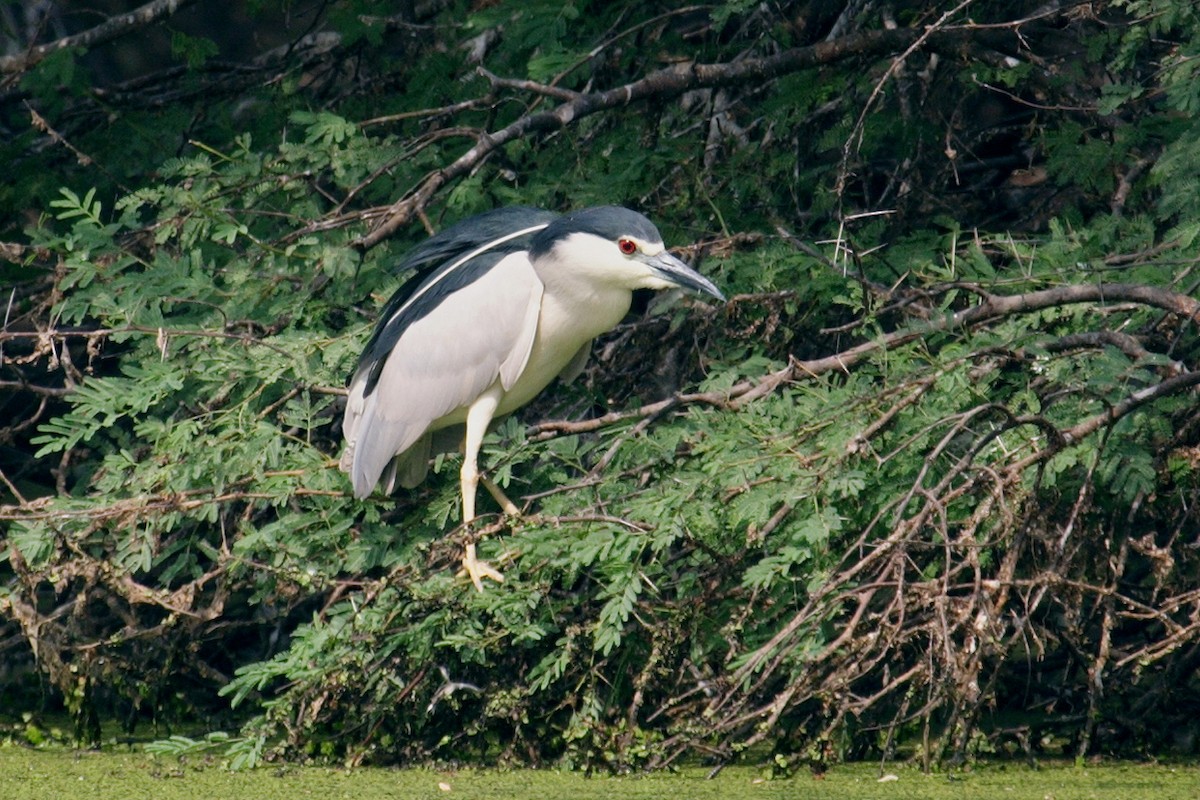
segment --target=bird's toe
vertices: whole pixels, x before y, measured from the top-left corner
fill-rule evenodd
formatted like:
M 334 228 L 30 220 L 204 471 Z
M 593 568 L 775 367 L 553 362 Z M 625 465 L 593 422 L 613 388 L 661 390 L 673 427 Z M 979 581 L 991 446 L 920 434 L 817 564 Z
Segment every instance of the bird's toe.
M 503 575 L 488 563 L 480 560 L 476 556 L 474 544 L 468 544 L 462 560 L 462 570 L 471 580 L 477 591 L 483 592 L 483 579 L 490 579 L 500 584 L 504 581 Z

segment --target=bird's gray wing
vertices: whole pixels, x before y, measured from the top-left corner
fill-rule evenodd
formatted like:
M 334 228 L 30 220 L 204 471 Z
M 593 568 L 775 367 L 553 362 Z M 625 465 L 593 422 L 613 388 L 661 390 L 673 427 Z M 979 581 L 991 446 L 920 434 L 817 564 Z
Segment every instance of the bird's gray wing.
M 406 327 L 380 365 L 363 364 L 352 380 L 343 429 L 348 444 L 342 467 L 349 472 L 358 498 L 368 496 L 391 460 L 411 447 L 431 428 L 462 421 L 466 408 L 499 379 L 504 388 L 510 387 L 525 368 L 535 335 L 543 288 L 524 251 L 505 256 L 481 277 L 442 298 L 435 309 Z
M 411 277 L 395 291 L 380 314 L 380 321 L 362 352 L 359 369 L 369 365 L 380 365 L 406 327 L 437 305 L 444 296 L 479 278 L 495 263 L 511 253 L 527 250 L 534 235 L 557 217 L 554 213 L 526 207 L 506 207 L 487 212 L 459 222 L 413 249 L 396 267 L 399 273 L 412 272 Z M 368 372 L 368 392 L 378 374 Z

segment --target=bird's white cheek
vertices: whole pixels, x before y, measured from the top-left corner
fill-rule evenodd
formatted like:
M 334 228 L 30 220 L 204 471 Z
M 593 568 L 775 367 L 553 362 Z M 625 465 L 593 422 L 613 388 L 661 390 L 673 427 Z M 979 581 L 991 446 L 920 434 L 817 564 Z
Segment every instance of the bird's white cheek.
M 626 290 L 641 289 L 660 289 L 672 286 L 670 282 L 664 280 L 658 272 L 650 269 L 637 260 L 624 258 L 616 262 L 610 262 L 598 267 L 591 275 L 591 280 L 594 285 Z

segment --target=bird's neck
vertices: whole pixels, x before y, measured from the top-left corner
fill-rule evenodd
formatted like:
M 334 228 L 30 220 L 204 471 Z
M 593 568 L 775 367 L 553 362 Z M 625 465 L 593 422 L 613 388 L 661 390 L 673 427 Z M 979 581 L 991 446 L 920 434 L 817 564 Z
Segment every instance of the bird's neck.
M 611 329 L 621 321 L 629 311 L 632 298 L 631 290 L 621 286 L 606 285 L 589 280 L 572 280 L 570 276 L 555 276 L 549 280 L 543 279 L 545 285 L 539 327 L 561 332 L 559 336 L 570 336 L 580 345 Z

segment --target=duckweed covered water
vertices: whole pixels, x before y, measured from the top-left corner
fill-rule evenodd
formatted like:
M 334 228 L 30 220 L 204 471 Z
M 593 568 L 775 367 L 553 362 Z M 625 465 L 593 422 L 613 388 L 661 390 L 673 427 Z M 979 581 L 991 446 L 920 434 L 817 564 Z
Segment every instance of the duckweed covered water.
M 264 768 L 234 773 L 215 765 L 158 758 L 135 752 L 73 752 L 62 750 L 35 750 L 10 746 L 0 748 L 0 800 L 73 800 L 143 798 L 158 800 L 256 799 L 263 800 L 422 798 L 489 800 L 500 798 L 536 798 L 540 800 L 590 800 L 670 798 L 674 800 L 803 798 L 807 800 L 908 800 L 915 798 L 958 800 L 1009 798 L 1016 800 L 1200 800 L 1200 768 L 1194 765 L 1116 764 L 1047 767 L 1035 770 L 1022 765 L 984 766 L 964 773 L 927 775 L 903 765 L 891 765 L 883 782 L 877 765 L 842 765 L 831 770 L 820 780 L 806 774 L 786 779 L 766 780 L 764 771 L 749 767 L 729 767 L 710 781 L 704 768 L 626 777 L 593 776 L 550 770 L 399 770 L 363 768 L 351 771 L 313 767 Z

